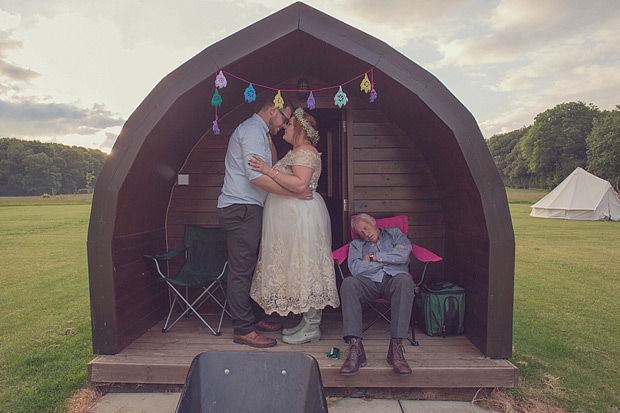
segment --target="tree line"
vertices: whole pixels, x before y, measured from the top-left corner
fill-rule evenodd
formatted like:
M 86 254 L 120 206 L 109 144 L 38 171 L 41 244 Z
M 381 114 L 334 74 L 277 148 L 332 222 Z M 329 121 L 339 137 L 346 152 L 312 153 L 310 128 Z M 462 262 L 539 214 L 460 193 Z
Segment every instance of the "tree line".
M 578 166 L 612 183 L 616 189 L 620 189 L 620 104 L 612 111 L 602 111 L 594 105 L 581 102 L 569 102 L 560 104 L 537 115 L 532 125 L 508 133 L 496 134 L 487 140 L 487 144 L 505 185 L 514 188 L 537 188 L 550 189 L 556 186 Z M 53 143 L 44 143 L 37 141 L 26 141 L 13 138 L 1 138 L 0 143 L 0 196 L 17 196 L 51 194 L 69 194 L 92 191 L 95 181 L 108 155 L 99 150 Z
M 51 194 L 49 195 L 84 193 L 92 192 L 94 184 L 108 156 L 99 150 L 53 143 L 44 143 L 37 141 L 28 141 L 12 138 L 0 138 L 0 196 L 21 196 Z
M 594 105 L 581 102 L 570 102 L 560 104 L 537 115 L 532 125 L 508 133 L 496 134 L 486 141 L 505 186 L 515 188 L 535 188 L 550 189 L 556 186 L 563 180 L 577 167 L 581 167 L 593 174 L 610 182 L 616 189 L 620 189 L 620 104 L 612 111 L 602 111 Z

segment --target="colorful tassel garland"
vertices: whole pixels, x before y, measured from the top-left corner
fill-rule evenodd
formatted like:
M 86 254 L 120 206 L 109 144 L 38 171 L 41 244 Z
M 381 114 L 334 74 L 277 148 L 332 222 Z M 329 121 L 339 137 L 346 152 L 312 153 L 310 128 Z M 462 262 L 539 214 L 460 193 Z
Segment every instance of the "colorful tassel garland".
M 369 93 L 371 89 L 371 84 L 367 74 L 365 74 L 363 79 L 361 83 L 360 84 L 360 90 L 366 93 Z
M 370 92 L 369 100 L 371 104 L 372 103 L 373 103 L 377 97 L 377 94 L 374 88 L 374 86 Z
M 307 106 L 309 110 L 311 110 L 315 108 L 315 103 L 316 105 L 315 99 L 313 95 L 312 91 L 311 91 L 307 100 Z
M 279 109 L 282 109 L 284 106 L 284 101 L 281 95 L 281 93 L 279 89 L 273 101 L 275 107 Z
M 334 103 L 340 108 L 341 108 L 347 104 L 348 100 L 348 99 L 346 95 L 342 90 L 342 86 L 340 86 L 338 91 L 334 97 Z
M 215 89 L 215 91 L 211 101 L 211 105 L 215 107 L 220 107 L 222 103 L 222 99 L 220 95 L 219 94 L 217 89 Z
M 222 71 L 220 71 L 215 80 L 215 86 L 219 89 L 223 88 L 227 86 L 227 80 Z
M 245 89 L 244 94 L 245 101 L 248 103 L 250 103 L 256 100 L 256 93 L 251 83 L 250 83 L 248 87 Z

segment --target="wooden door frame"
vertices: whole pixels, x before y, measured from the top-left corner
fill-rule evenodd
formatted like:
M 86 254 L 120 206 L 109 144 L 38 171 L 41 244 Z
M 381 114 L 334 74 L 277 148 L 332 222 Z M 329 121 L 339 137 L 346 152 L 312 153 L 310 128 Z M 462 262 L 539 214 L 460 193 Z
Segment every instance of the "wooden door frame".
M 342 177 L 343 199 L 342 216 L 344 240 L 348 240 L 350 231 L 349 228 L 350 216 L 354 215 L 355 211 L 354 192 L 354 173 L 353 134 L 353 109 L 347 106 L 342 113 L 341 132 L 343 144 L 341 148 L 342 170 Z

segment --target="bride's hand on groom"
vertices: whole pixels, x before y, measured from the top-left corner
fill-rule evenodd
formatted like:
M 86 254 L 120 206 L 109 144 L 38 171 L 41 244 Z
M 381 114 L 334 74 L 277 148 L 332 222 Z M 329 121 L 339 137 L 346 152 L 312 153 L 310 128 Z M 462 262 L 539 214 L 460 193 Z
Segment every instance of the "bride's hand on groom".
M 297 198 L 301 200 L 312 200 L 313 198 L 313 192 L 309 187 L 305 187 L 307 188 L 302 192 L 297 194 Z
M 251 158 L 249 158 L 248 164 L 249 164 L 252 170 L 257 171 L 265 175 L 270 175 L 268 174 L 272 167 L 255 154 L 253 154 Z

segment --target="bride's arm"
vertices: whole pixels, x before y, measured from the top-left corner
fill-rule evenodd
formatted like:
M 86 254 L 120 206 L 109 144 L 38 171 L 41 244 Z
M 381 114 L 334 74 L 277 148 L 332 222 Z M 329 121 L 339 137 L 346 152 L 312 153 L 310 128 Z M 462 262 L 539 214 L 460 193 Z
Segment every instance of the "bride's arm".
M 277 183 L 266 175 L 262 175 L 250 181 L 253 184 L 265 191 L 269 193 L 293 197 L 298 199 L 307 200 L 313 199 L 313 195 L 311 190 L 309 188 L 305 191 L 297 193 L 290 191 Z
M 284 188 L 295 193 L 302 193 L 307 190 L 313 171 L 310 167 L 294 165 L 292 167 L 293 175 L 282 173 L 271 167 L 261 159 L 254 155 L 249 162 L 253 170 L 261 172 L 265 176 L 267 176 Z

